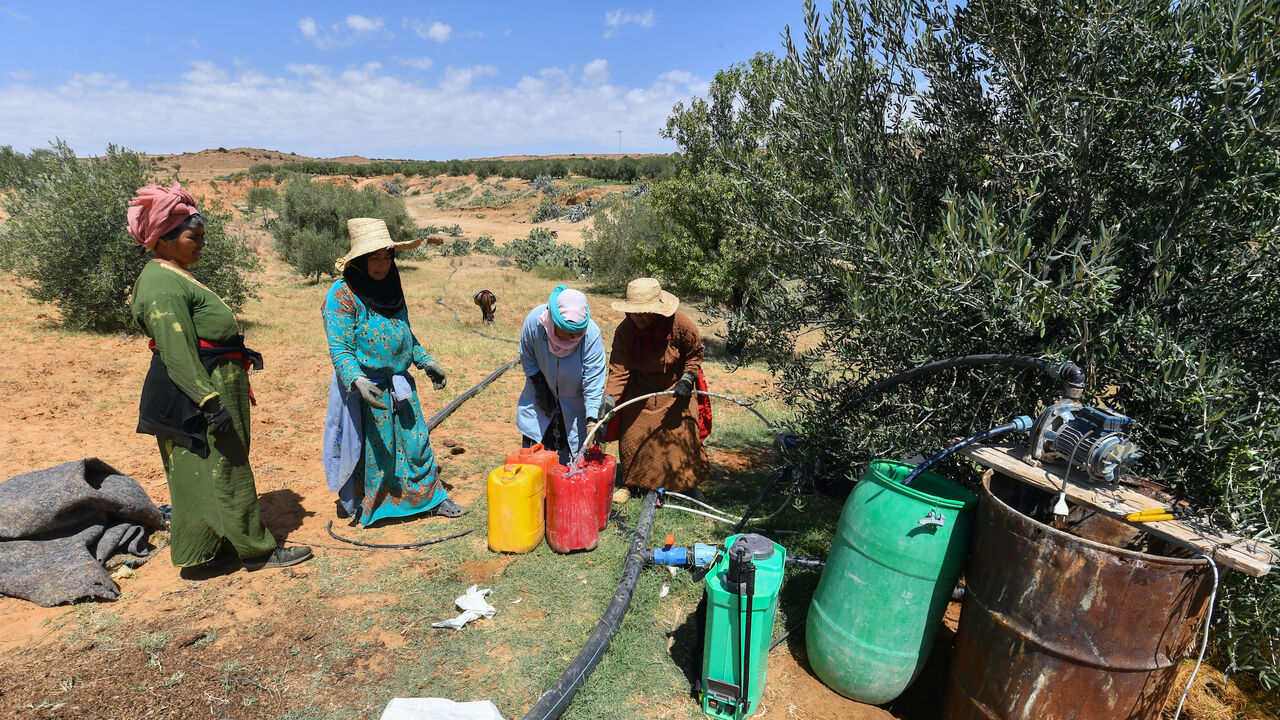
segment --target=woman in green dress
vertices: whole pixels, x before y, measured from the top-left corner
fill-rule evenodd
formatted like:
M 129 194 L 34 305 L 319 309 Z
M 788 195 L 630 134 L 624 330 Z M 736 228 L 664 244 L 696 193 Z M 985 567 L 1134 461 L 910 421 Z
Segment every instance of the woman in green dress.
M 249 464 L 251 392 L 246 368 L 261 367 L 261 355 L 245 347 L 235 316 L 219 296 L 197 280 L 190 271 L 205 247 L 205 220 L 199 215 L 193 198 L 175 182 L 169 189 L 149 184 L 131 202 L 128 227 L 135 240 L 155 253 L 136 281 L 132 297 L 132 316 L 151 339 L 152 361 L 142 392 L 138 431 L 156 435 L 171 497 L 171 557 L 174 565 L 183 569 L 212 565 L 221 553 L 234 552 L 248 569 L 294 565 L 312 556 L 307 546 L 280 547 L 262 522 L 253 474 Z

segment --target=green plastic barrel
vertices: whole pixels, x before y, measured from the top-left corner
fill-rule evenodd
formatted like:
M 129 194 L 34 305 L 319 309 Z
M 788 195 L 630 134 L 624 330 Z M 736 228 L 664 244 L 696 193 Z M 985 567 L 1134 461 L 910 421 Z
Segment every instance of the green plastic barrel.
M 910 685 L 926 662 L 941 619 L 966 558 L 976 497 L 963 487 L 936 473 L 924 472 L 907 487 L 900 483 L 914 468 L 903 462 L 874 460 L 845 503 L 826 565 L 810 606 L 805 629 L 808 660 L 819 679 L 844 696 L 873 705 L 891 701 Z

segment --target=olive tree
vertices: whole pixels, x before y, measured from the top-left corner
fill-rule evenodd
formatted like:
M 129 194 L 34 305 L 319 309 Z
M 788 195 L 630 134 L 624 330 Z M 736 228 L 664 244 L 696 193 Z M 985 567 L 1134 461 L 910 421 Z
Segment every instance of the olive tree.
M 151 255 L 126 232 L 129 202 L 139 188 L 153 181 L 152 168 L 142 156 L 110 145 L 105 156 L 79 160 L 69 146 L 59 140 L 37 163 L 29 167 L 25 182 L 4 199 L 4 210 L 11 216 L 0 227 L 0 256 L 5 266 L 25 281 L 25 288 L 32 298 L 58 307 L 64 327 L 108 333 L 135 329 L 128 304 L 133 284 Z M 227 232 L 228 215 L 206 204 L 199 209 L 206 220 L 206 249 L 191 272 L 237 311 L 254 292 L 249 273 L 257 267 L 257 260 L 243 238 Z
M 1198 499 L 1221 525 L 1251 537 L 1276 538 L 1277 452 L 1280 448 L 1280 160 L 1277 1 L 1166 3 L 1137 0 L 972 0 L 965 4 L 877 0 L 838 0 L 825 18 L 808 2 L 802 43 L 787 31 L 778 64 L 762 76 L 761 102 L 730 102 L 712 114 L 678 106 L 673 121 L 684 162 L 721 171 L 733 185 L 724 207 L 748 253 L 768 261 L 731 326 L 739 343 L 771 364 L 813 452 L 852 477 L 871 457 L 919 452 L 1039 407 L 1057 391 L 1040 379 L 999 370 L 962 372 L 901 389 L 869 406 L 849 409 L 844 402 L 868 383 L 926 361 L 979 352 L 1011 352 L 1073 360 L 1088 370 L 1090 396 L 1136 418 L 1136 439 L 1148 454 L 1142 472 Z M 1255 582 L 1232 575 L 1218 634 L 1232 669 L 1252 670 L 1269 686 L 1280 681 L 1280 584 L 1274 576 Z
M 393 242 L 405 242 L 413 239 L 414 225 L 406 210 L 403 199 L 391 196 L 371 185 L 360 190 L 319 181 L 300 179 L 288 183 L 278 198 L 279 216 L 270 225 L 277 252 L 303 277 L 313 277 L 317 283 L 323 275 L 337 275 L 335 261 L 349 250 L 348 219 L 358 217 L 382 218 L 386 223 Z

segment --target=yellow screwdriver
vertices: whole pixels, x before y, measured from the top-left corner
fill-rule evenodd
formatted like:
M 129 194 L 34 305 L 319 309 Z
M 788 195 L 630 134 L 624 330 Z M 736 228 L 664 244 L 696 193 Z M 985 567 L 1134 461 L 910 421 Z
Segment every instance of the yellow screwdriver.
M 1128 514 L 1123 517 L 1127 522 L 1149 522 L 1171 520 L 1175 518 L 1170 509 L 1161 507 L 1162 508 L 1154 508 Z

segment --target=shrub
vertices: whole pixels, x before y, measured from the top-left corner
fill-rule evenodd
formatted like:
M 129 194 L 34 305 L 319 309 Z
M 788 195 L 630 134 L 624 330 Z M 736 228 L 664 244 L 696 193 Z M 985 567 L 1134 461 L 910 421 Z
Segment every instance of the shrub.
M 669 222 L 644 198 L 635 200 L 618 199 L 610 203 L 608 211 L 596 213 L 591 227 L 584 231 L 584 250 L 588 258 L 593 279 L 607 284 L 624 285 L 633 278 L 654 274 L 646 262 L 670 228 Z
M 522 270 L 531 271 L 535 266 L 544 265 L 561 267 L 576 277 L 585 274 L 590 266 L 586 255 L 582 249 L 568 244 L 557 243 L 552 237 L 550 231 L 544 228 L 534 228 L 527 237 L 515 239 L 503 246 L 503 253 L 514 261 Z
M 463 231 L 459 224 L 454 224 L 454 225 L 445 227 L 441 229 L 443 233 L 451 237 L 458 237 L 462 235 Z
M 540 192 L 551 195 L 555 195 L 557 191 L 556 186 L 550 175 L 539 175 L 531 182 L 531 190 L 535 193 Z
M 494 255 L 499 254 L 493 236 L 483 235 L 478 238 L 474 244 L 473 250 L 477 253 Z
M 258 180 L 271 177 L 278 169 L 270 163 L 256 163 L 251 165 L 248 170 L 249 179 Z
M 396 177 L 388 181 L 384 181 L 381 185 L 388 194 L 394 196 L 400 196 L 405 194 L 407 187 L 403 178 Z
M 0 146 L 0 196 L 4 190 L 25 187 L 31 179 L 38 175 L 43 165 L 55 159 L 55 153 L 48 149 L 37 149 L 28 154 L 24 154 L 13 150 L 11 146 Z
M 323 275 L 336 275 L 335 261 L 350 248 L 346 220 L 356 217 L 383 218 L 394 241 L 401 242 L 413 239 L 415 228 L 401 199 L 389 196 L 374 187 L 367 187 L 358 191 L 348 187 L 304 180 L 296 180 L 286 185 L 280 198 L 279 217 L 271 229 L 277 251 L 303 277 L 314 277 L 317 283 Z
M 446 247 L 444 254 L 457 257 L 466 256 L 472 253 L 472 242 L 462 239 L 455 240 Z
M 146 158 L 111 145 L 103 157 L 79 161 L 70 147 L 59 140 L 29 186 L 18 190 L 4 205 L 10 217 L 0 228 L 0 242 L 8 266 L 30 283 L 26 289 L 34 299 L 58 306 L 64 327 L 101 332 L 135 331 L 128 303 L 133 284 L 150 256 L 127 232 L 127 206 L 138 188 L 152 181 L 152 171 Z M 254 293 L 246 275 L 258 266 L 255 257 L 243 238 L 226 233 L 227 215 L 207 203 L 199 209 L 207 221 L 205 249 L 199 262 L 190 268 L 194 276 L 218 294 L 235 311 Z
M 531 222 L 537 223 L 549 221 L 559 218 L 565 214 L 567 210 L 564 206 L 560 205 L 551 197 L 544 197 L 531 214 Z
M 279 201 L 279 193 L 274 187 L 254 187 L 248 190 L 246 199 L 248 210 L 252 211 L 259 208 L 275 208 Z

